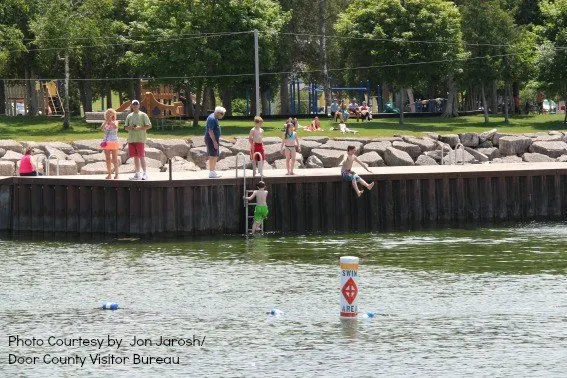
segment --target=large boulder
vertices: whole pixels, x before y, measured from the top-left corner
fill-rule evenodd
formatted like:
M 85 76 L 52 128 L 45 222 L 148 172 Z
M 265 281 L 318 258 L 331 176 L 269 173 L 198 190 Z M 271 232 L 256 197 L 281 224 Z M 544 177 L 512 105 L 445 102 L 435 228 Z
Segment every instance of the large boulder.
M 459 134 L 459 137 L 462 144 L 466 147 L 477 147 L 480 141 L 480 139 L 478 133 L 472 133 L 468 132 L 470 133 L 463 133 Z
M 436 141 L 432 139 L 427 137 L 425 138 L 407 137 L 402 137 L 405 142 L 419 146 L 421 150 L 421 152 L 431 151 L 435 150 L 437 146 L 437 142 Z
M 59 165 L 59 175 L 62 176 L 73 175 L 77 175 L 78 171 L 77 164 L 72 160 L 59 160 L 57 163 L 54 159 L 49 162 L 49 172 L 51 176 L 57 175 L 57 165 Z
M 15 173 L 15 163 L 10 161 L 0 161 L 0 176 L 13 176 Z
M 536 137 L 532 138 L 534 143 L 535 142 L 549 142 L 560 141 L 564 141 L 564 137 L 563 134 L 540 134 L 538 133 Z
M 560 162 L 567 162 L 567 155 L 563 155 L 559 157 L 555 160 L 557 161 Z
M 499 149 L 501 154 L 506 156 L 513 155 L 518 155 L 526 153 L 532 143 L 532 139 L 528 137 L 522 136 L 504 136 L 499 139 Z
M 77 170 L 80 171 L 83 166 L 87 164 L 86 163 L 84 159 L 80 154 L 76 153 L 69 155 L 67 157 L 68 160 L 74 161 L 77 167 Z
M 374 167 L 381 167 L 386 165 L 382 157 L 375 151 L 371 151 L 358 156 L 358 159 L 369 166 Z
M 237 168 L 236 156 L 227 156 L 227 157 L 218 161 L 216 165 L 216 170 L 228 170 Z M 246 155 L 244 159 L 240 158 L 238 162 L 238 168 L 242 168 L 242 165 L 244 161 L 246 165 L 246 168 L 250 168 L 252 166 L 251 161 L 249 155 Z M 208 170 L 208 163 L 207 161 L 206 167 Z
M 207 148 L 205 147 L 198 147 L 190 149 L 188 158 L 190 158 L 199 168 L 204 169 L 206 165 L 208 159 Z M 231 152 L 227 148 L 220 146 L 220 152 L 219 161 L 227 157 L 227 156 L 231 156 Z M 248 152 L 244 154 L 248 157 Z
M 497 132 L 497 129 L 491 129 L 493 130 L 482 132 L 479 136 L 479 142 L 482 143 L 492 140 L 494 136 Z
M 94 139 L 84 140 L 74 141 L 72 144 L 76 150 L 91 150 L 100 151 L 100 145 L 102 138 L 100 139 Z
M 479 148 L 475 150 L 485 155 L 491 160 L 498 158 L 502 157 L 501 156 L 499 149 L 495 147 L 492 147 L 488 148 Z
M 320 159 L 316 156 L 312 155 L 307 158 L 305 165 L 308 168 L 323 168 L 324 166 Z
M 439 140 L 442 142 L 448 144 L 453 150 L 460 142 L 460 140 L 459 135 L 455 134 L 449 134 L 445 135 L 440 135 Z
M 562 155 L 567 154 L 567 143 L 560 141 L 535 141 L 530 145 L 529 150 L 530 152 L 543 154 L 551 158 L 557 158 Z
M 264 140 L 263 141 L 264 145 L 281 144 L 282 139 L 279 137 L 266 137 L 262 139 Z
M 49 148 L 53 148 L 61 151 L 67 155 L 72 154 L 76 151 L 75 150 L 74 147 L 70 144 L 62 142 L 56 142 L 47 142 L 43 144 L 44 148 L 45 151 L 49 153 L 48 147 Z
M 504 137 L 505 136 L 513 136 L 513 134 L 508 134 L 496 132 L 493 136 L 492 140 L 493 146 L 499 147 L 499 142 L 500 138 Z
M 522 155 L 522 160 L 526 162 L 532 163 L 541 162 L 553 162 L 556 160 L 546 155 L 538 153 L 526 153 Z
M 317 157 L 323 164 L 325 168 L 337 167 L 340 163 L 347 151 L 343 151 L 328 149 L 322 149 L 318 148 L 312 150 L 312 155 Z
M 249 154 L 250 150 L 250 143 L 248 139 L 249 138 L 238 138 L 234 144 L 230 147 L 229 148 L 232 152 L 234 154 L 241 152 L 245 154 Z
M 365 153 L 375 151 L 381 156 L 383 157 L 385 152 L 387 148 L 392 146 L 392 142 L 388 141 L 377 141 L 375 142 L 371 142 L 363 146 L 363 152 Z
M 463 149 L 459 148 L 458 150 L 454 150 L 450 151 L 444 159 L 444 164 L 452 165 L 461 164 L 466 164 L 473 163 L 476 159 L 467 151 Z
M 177 172 L 198 171 L 201 169 L 193 162 L 187 161 L 188 160 L 181 158 L 183 157 L 175 157 L 173 158 L 172 159 L 172 170 L 174 173 Z M 169 165 L 166 165 L 166 168 L 169 169 Z
M 100 162 L 95 162 L 84 165 L 80 170 L 80 174 L 83 175 L 91 175 L 106 174 L 107 172 L 106 167 L 106 163 L 103 161 L 98 161 Z
M 317 143 L 324 144 L 329 140 L 329 138 L 325 136 L 309 136 L 307 137 L 301 138 L 302 141 L 312 141 Z
M 511 156 L 506 156 L 501 158 L 497 158 L 492 161 L 492 163 L 520 163 L 523 161 L 522 158 L 516 155 L 509 155 Z
M 86 164 L 88 164 L 103 161 L 103 162 L 106 160 L 105 155 L 103 152 L 99 152 L 101 153 L 86 155 L 84 155 L 83 158 L 84 159 Z
M 161 165 L 165 164 L 168 158 L 162 150 L 152 147 L 146 147 L 145 150 L 146 158 L 148 158 L 160 161 L 163 164 Z
M 437 161 L 433 158 L 427 155 L 420 155 L 417 159 L 415 163 L 415 165 L 421 166 L 428 165 L 438 165 Z
M 268 145 L 264 145 L 265 159 L 268 163 L 273 163 L 275 160 L 280 159 L 284 156 L 281 151 L 281 144 L 272 144 Z
M 23 145 L 20 143 L 13 140 L 1 140 L 0 138 L 0 148 L 1 148 L 8 151 L 12 151 L 18 153 L 23 153 Z
M 0 158 L 5 155 L 6 151 L 5 149 L 1 148 L 0 149 Z
M 410 155 L 412 159 L 416 159 L 422 152 L 420 147 L 414 144 L 403 142 L 396 141 L 392 143 L 392 146 L 397 149 L 405 152 Z
M 274 163 L 274 168 L 277 169 L 287 169 L 286 164 L 286 159 L 279 159 L 281 160 L 276 160 Z M 295 163 L 294 164 L 294 169 L 301 168 L 302 166 L 301 162 L 296 159 Z
M 477 150 L 479 148 L 489 148 L 493 147 L 493 142 L 491 140 L 487 140 L 478 144 Z
M 1 159 L 5 161 L 9 161 L 15 163 L 16 163 L 21 159 L 23 155 L 21 153 L 13 151 L 14 150 L 7 150 L 3 157 Z
M 411 156 L 406 152 L 393 147 L 388 147 L 384 154 L 384 160 L 388 166 L 411 166 L 415 165 L 415 164 Z
M 486 162 L 490 160 L 488 156 L 480 152 L 479 151 L 469 147 L 465 147 L 465 150 L 473 156 L 477 161 L 482 162 Z
M 301 143 L 301 151 L 300 151 L 304 158 L 306 158 L 310 156 L 311 155 L 311 151 L 315 148 L 319 148 L 322 144 L 318 142 L 310 140 L 306 140 L 302 139 L 300 145 Z
M 148 146 L 159 149 L 165 154 L 167 158 L 173 158 L 174 156 L 187 157 L 189 153 L 190 148 L 190 144 L 186 141 L 182 139 L 154 139 L 148 142 Z
M 357 154 L 362 150 L 363 143 L 355 140 L 329 140 L 324 144 L 316 148 L 323 149 L 329 149 L 338 150 L 342 152 L 342 153 L 346 153 L 347 147 L 351 145 L 355 147 Z
M 146 157 L 145 161 L 148 168 L 160 168 L 164 165 L 160 160 L 156 160 L 151 158 Z M 125 163 L 126 164 L 134 164 L 134 160 L 133 158 L 129 158 Z
M 54 147 L 49 146 L 45 146 L 45 151 L 47 155 L 47 156 L 51 156 L 51 158 L 55 158 L 54 157 L 60 160 L 66 160 L 68 155 L 64 152 Z
M 206 137 L 202 136 L 194 136 L 190 138 L 191 143 L 190 143 L 192 148 L 198 147 L 202 147 L 206 146 L 204 138 Z

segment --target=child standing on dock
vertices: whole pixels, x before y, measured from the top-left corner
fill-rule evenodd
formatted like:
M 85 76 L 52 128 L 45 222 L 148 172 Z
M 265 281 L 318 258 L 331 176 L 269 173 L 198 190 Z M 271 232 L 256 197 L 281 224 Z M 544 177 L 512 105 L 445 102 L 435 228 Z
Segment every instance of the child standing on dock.
M 110 107 L 105 113 L 105 120 L 101 127 L 101 131 L 104 131 L 104 137 L 100 147 L 104 150 L 107 172 L 106 179 L 110 179 L 112 171 L 111 164 L 112 163 L 114 167 L 114 179 L 119 179 L 118 154 L 119 145 L 118 136 L 118 122 L 116 119 L 116 111 Z
M 370 191 L 374 186 L 375 182 L 368 183 L 359 176 L 352 170 L 352 166 L 355 161 L 363 167 L 369 172 L 371 172 L 366 164 L 360 161 L 357 157 L 355 153 L 356 151 L 356 147 L 350 144 L 347 148 L 347 152 L 344 156 L 341 162 L 341 174 L 344 181 L 351 183 L 354 190 L 358 197 L 362 196 L 363 190 L 358 189 L 358 182 L 359 182 Z
M 257 185 L 257 190 L 254 191 L 250 197 L 244 197 L 248 202 L 256 198 L 256 204 L 254 214 L 254 221 L 252 227 L 252 231 L 253 235 L 256 231 L 260 231 L 260 226 L 265 219 L 267 218 L 268 214 L 267 197 L 268 193 L 265 189 L 265 183 L 261 180 Z
M 296 153 L 300 151 L 300 144 L 299 139 L 295 130 L 292 122 L 287 122 L 284 134 L 282 137 L 281 153 L 285 155 L 286 161 L 286 165 L 287 171 L 286 175 L 294 175 L 293 171 L 296 161 Z
M 264 120 L 259 116 L 254 117 L 254 128 L 252 128 L 249 134 L 250 148 L 250 157 L 255 171 L 256 171 L 257 160 L 258 162 L 259 173 L 262 174 L 263 170 L 263 165 L 265 158 L 265 154 L 263 140 L 264 131 L 261 127 Z M 260 153 L 261 157 L 260 159 L 256 153 Z

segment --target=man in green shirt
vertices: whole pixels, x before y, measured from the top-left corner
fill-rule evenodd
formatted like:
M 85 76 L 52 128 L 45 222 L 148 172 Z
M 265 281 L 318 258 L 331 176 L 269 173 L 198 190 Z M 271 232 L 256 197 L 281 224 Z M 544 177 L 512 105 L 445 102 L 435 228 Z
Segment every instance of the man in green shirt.
M 134 158 L 135 170 L 135 174 L 129 179 L 134 180 L 147 180 L 145 153 L 146 131 L 152 128 L 152 125 L 149 118 L 146 113 L 140 111 L 140 104 L 138 100 L 133 100 L 131 104 L 132 113 L 128 114 L 125 123 L 125 128 L 128 132 L 128 149 L 130 157 Z M 140 172 L 140 167 L 142 168 L 143 172 Z

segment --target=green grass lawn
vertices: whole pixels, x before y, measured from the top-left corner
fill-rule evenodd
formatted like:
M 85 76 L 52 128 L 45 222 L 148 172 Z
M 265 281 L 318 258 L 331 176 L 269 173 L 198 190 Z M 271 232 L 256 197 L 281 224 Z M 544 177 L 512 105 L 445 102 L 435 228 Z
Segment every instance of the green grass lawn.
M 538 115 L 513 117 L 508 125 L 504 124 L 503 116 L 493 116 L 488 124 L 484 123 L 483 115 L 446 119 L 437 117 L 433 118 L 406 118 L 406 123 L 400 126 L 397 119 L 376 119 L 370 122 L 357 122 L 351 119 L 347 123 L 348 128 L 360 131 L 353 136 L 360 137 L 379 137 L 392 136 L 396 134 L 413 135 L 422 135 L 427 132 L 433 132 L 443 134 L 452 134 L 466 132 L 480 132 L 496 128 L 501 132 L 518 133 L 545 132 L 551 130 L 563 130 L 563 114 L 555 115 Z M 101 138 L 102 134 L 98 129 L 98 125 L 88 124 L 80 118 L 73 118 L 71 124 L 72 128 L 68 130 L 63 130 L 61 120 L 57 118 L 45 117 L 29 117 L 25 116 L 13 117 L 0 116 L 0 139 L 13 139 L 21 141 L 61 141 L 68 142 L 81 139 Z M 199 127 L 192 127 L 190 122 L 182 121 L 168 121 L 166 128 L 158 128 L 154 122 L 154 128 L 148 132 L 149 136 L 160 138 L 187 138 L 198 135 L 203 135 L 205 122 L 201 121 Z M 246 136 L 253 125 L 252 118 L 248 121 L 226 119 L 221 121 L 223 135 L 227 137 Z M 322 119 L 322 126 L 325 132 L 313 132 L 299 131 L 300 137 L 315 135 L 320 136 L 338 137 L 343 135 L 336 131 L 329 131 L 332 125 L 336 128 L 337 124 L 328 119 Z M 284 120 L 269 120 L 264 123 L 264 128 L 267 136 L 281 136 Z M 301 126 L 306 124 L 311 120 L 299 119 Z M 122 136 L 126 136 L 126 132 L 121 132 Z M 171 124 L 176 125 L 171 131 Z

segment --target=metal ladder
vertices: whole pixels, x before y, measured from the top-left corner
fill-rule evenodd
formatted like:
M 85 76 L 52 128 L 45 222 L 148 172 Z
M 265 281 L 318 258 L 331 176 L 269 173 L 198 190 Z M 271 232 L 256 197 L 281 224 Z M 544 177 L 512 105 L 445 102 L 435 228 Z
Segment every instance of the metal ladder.
M 250 206 L 254 206 L 258 203 L 254 202 L 248 202 L 245 197 L 243 200 L 245 211 L 245 218 L 246 234 L 248 237 L 251 233 L 252 235 L 253 213 L 250 216 Z M 236 178 L 238 178 L 238 165 L 240 157 L 244 158 L 243 159 L 242 167 L 243 177 L 243 191 L 247 197 L 251 195 L 255 190 L 246 190 L 246 165 L 245 156 L 243 152 L 239 152 L 236 157 L 236 165 L 235 170 Z M 255 152 L 253 156 L 253 160 L 258 154 L 259 158 L 259 162 L 263 162 L 262 156 L 259 152 Z M 264 234 L 264 226 L 263 221 L 260 225 L 260 233 Z M 263 180 L 263 166 L 260 175 L 260 180 Z M 257 176 L 255 169 L 253 172 L 253 177 Z

